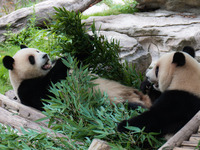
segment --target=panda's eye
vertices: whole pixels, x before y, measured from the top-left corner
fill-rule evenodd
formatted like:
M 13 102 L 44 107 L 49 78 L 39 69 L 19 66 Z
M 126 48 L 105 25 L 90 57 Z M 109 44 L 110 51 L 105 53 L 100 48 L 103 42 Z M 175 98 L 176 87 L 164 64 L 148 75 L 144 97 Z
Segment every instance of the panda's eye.
M 28 57 L 30 64 L 34 65 L 35 64 L 35 60 L 34 56 L 30 55 L 32 56 L 29 56 L 29 59 Z
M 160 66 L 156 66 L 155 73 L 156 77 L 158 77 L 159 67 Z

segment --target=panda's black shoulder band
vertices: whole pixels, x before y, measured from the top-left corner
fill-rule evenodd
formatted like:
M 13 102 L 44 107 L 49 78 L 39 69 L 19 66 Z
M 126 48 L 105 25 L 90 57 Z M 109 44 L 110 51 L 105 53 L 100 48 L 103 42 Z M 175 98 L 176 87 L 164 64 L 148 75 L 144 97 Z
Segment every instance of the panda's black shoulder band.
M 184 54 L 180 52 L 176 52 L 173 57 L 173 59 L 172 63 L 174 63 L 178 66 L 182 66 L 185 65 L 185 61 L 186 62 Z

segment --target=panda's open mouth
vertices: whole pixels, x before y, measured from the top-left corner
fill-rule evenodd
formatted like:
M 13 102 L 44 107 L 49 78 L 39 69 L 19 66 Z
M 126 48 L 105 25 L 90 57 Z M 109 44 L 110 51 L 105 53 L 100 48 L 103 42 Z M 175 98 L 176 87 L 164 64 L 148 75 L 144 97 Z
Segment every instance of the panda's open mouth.
M 157 90 L 159 91 L 159 84 L 157 83 L 153 83 L 153 87 Z
M 148 80 L 151 84 L 152 86 L 153 84 L 154 89 L 158 90 L 159 92 L 160 90 L 159 91 L 159 86 L 158 82 L 152 82 L 152 81 L 148 79 Z
M 47 59 L 47 60 L 43 66 L 42 67 L 43 70 L 48 70 L 52 68 L 51 62 L 50 59 Z

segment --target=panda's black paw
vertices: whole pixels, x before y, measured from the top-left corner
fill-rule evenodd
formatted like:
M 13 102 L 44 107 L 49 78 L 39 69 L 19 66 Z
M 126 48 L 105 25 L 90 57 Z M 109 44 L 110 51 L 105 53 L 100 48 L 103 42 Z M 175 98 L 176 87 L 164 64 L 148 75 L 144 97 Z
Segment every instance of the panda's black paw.
M 119 132 L 127 132 L 130 131 L 126 128 L 125 128 L 128 124 L 128 120 L 124 120 L 118 124 L 117 129 Z
M 143 105 L 138 103 L 128 103 L 128 110 L 135 110 L 139 108 L 139 107 L 143 108 L 147 108 Z
M 140 86 L 140 90 L 141 90 L 143 94 L 148 94 L 150 90 L 153 86 L 152 83 L 150 83 L 147 79 L 143 81 Z

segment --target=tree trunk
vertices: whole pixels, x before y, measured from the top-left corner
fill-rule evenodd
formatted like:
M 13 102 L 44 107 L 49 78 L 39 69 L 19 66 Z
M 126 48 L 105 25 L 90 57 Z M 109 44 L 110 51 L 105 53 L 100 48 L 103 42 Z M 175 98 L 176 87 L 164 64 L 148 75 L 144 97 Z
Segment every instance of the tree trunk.
M 25 129 L 25 130 L 29 129 L 34 130 L 38 132 L 43 132 L 43 128 L 44 129 L 48 130 L 51 134 L 47 134 L 50 136 L 55 137 L 64 137 L 68 139 L 68 137 L 64 135 L 59 133 L 55 133 L 54 131 L 49 128 L 48 129 L 46 125 L 43 121 L 42 124 L 40 121 L 39 123 L 33 122 L 36 120 L 46 116 L 42 114 L 42 113 L 30 107 L 28 107 L 24 105 L 13 101 L 5 97 L 4 95 L 0 94 L 0 106 L 1 104 L 0 111 L 0 123 L 2 123 L 4 125 L 8 125 L 15 129 L 17 129 L 19 132 L 19 136 L 22 132 L 21 131 L 21 127 Z M 76 144 L 85 145 L 81 142 L 76 142 Z M 15 112 L 17 109 L 18 113 L 14 112 L 15 113 L 9 112 L 14 110 Z M 65 141 L 68 142 L 70 143 L 70 141 Z M 9 109 L 9 111 L 7 110 L 5 109 Z M 72 141 L 74 141 L 75 140 L 70 140 Z M 29 114 L 28 116 L 26 115 Z M 3 107 L 5 108 L 2 108 Z
M 13 12 L 7 15 L 0 18 L 0 42 L 4 41 L 5 40 L 5 36 L 3 34 L 7 32 L 7 30 L 11 31 L 13 33 L 17 33 L 23 28 L 26 26 L 28 21 L 33 14 L 36 18 L 36 25 L 41 26 L 45 25 L 44 24 L 44 20 L 47 24 L 49 19 L 50 21 L 52 17 L 52 16 L 55 12 L 54 7 L 63 7 L 67 10 L 71 11 L 73 10 L 76 12 L 80 11 L 81 12 L 82 12 L 92 5 L 92 4 L 101 1 L 99 0 L 49 0 L 37 4 L 34 6 L 29 7 L 20 9 Z

